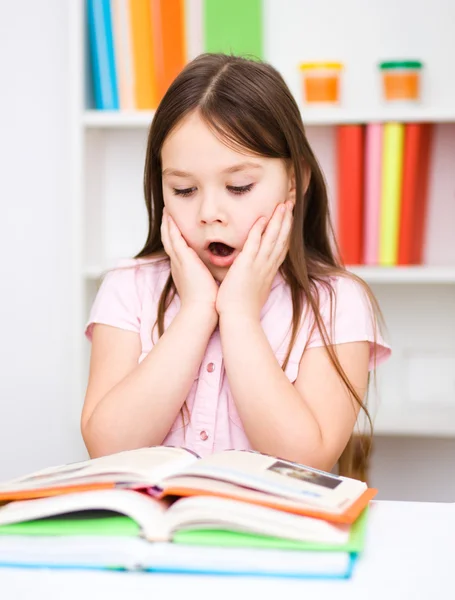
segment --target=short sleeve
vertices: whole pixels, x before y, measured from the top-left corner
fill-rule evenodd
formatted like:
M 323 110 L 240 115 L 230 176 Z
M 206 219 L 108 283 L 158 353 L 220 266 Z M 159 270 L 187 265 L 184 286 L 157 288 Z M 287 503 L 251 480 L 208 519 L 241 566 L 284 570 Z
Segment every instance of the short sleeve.
M 134 261 L 123 261 L 117 267 L 107 273 L 99 289 L 92 307 L 85 331 L 86 338 L 91 342 L 94 324 L 103 324 L 134 332 L 140 333 L 141 300 L 138 279 L 140 270 Z
M 370 345 L 370 361 L 369 366 L 370 370 L 384 362 L 391 355 L 391 349 L 384 339 L 370 299 L 364 287 L 357 281 L 349 277 L 336 277 L 332 282 L 334 293 L 331 300 L 329 291 L 321 286 L 320 291 L 320 311 L 331 345 L 362 341 L 368 341 Z M 307 344 L 307 348 L 316 347 L 324 345 L 321 335 L 317 327 L 315 327 Z

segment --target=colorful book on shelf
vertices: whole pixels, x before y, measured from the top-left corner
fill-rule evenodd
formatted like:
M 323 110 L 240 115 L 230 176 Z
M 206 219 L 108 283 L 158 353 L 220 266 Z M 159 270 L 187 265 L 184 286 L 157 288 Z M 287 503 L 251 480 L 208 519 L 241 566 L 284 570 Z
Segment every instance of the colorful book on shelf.
M 153 19 L 154 35 L 157 45 L 156 55 L 157 63 L 157 80 L 158 96 L 160 100 L 163 96 L 172 82 L 186 64 L 185 12 L 185 4 L 184 0 L 152 0 L 152 13 Z
M 131 29 L 133 56 L 134 80 L 134 93 L 136 110 L 150 110 L 156 108 L 158 104 L 158 90 L 156 60 L 156 40 L 154 40 L 154 30 L 152 22 L 152 5 L 151 0 L 130 0 L 129 5 L 131 21 Z
M 363 247 L 363 225 L 364 171 L 364 125 L 353 124 L 337 126 L 337 169 L 338 191 L 338 241 L 342 260 L 346 265 L 358 265 L 362 263 Z
M 400 221 L 402 190 L 403 159 L 404 149 L 404 123 L 384 123 L 382 162 L 381 198 L 380 238 L 379 251 L 379 262 L 381 266 L 396 266 L 398 261 L 398 250 L 400 227 Z
M 404 142 L 403 178 L 398 253 L 398 265 L 422 264 L 423 260 L 424 239 L 426 227 L 430 165 L 433 125 L 429 123 L 409 123 L 405 125 Z
M 382 142 L 383 136 L 383 126 L 379 123 L 371 123 L 366 125 L 365 134 L 365 153 L 364 212 L 363 255 L 363 261 L 365 265 L 377 265 L 379 261 L 379 232 L 381 197 Z
M 117 110 L 119 105 L 114 50 L 112 23 L 110 4 L 109 0 L 87 0 L 87 16 L 89 32 L 90 54 L 93 76 L 94 94 L 96 109 L 113 110 Z
M 115 56 L 119 101 L 119 108 L 122 110 L 133 110 L 135 107 L 134 86 L 134 71 L 132 41 L 131 21 L 130 4 L 129 0 L 111 0 L 111 7 Z
M 263 55 L 263 35 L 262 0 L 221 0 L 204 0 L 203 18 L 204 28 L 204 38 L 205 52 L 221 52 L 239 55 L 247 55 L 261 59 Z
M 221 452 L 202 459 L 182 448 L 152 447 L 120 453 L 74 464 L 53 467 L 4 483 L 0 485 L 0 502 L 77 493 L 78 486 L 85 491 L 116 489 L 121 496 L 133 490 L 147 489 L 157 499 L 166 503 L 166 498 L 178 496 L 203 496 L 220 497 L 275 509 L 290 513 L 303 515 L 341 524 L 352 524 L 376 493 L 363 482 L 338 476 L 301 465 L 254 452 L 238 451 Z

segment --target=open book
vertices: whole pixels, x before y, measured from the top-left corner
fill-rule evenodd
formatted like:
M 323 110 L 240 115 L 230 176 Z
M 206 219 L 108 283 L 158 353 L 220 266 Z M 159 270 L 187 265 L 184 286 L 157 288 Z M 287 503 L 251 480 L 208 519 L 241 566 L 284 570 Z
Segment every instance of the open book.
M 363 482 L 338 476 L 284 460 L 254 452 L 232 450 L 218 453 L 202 459 L 186 449 L 160 446 L 128 451 L 86 461 L 49 468 L 0 485 L 0 501 L 17 500 L 59 495 L 72 492 L 115 488 L 122 490 L 146 489 L 159 500 L 172 496 L 212 495 L 269 507 L 292 513 L 310 516 L 340 523 L 352 524 L 376 493 Z
M 122 502 L 139 504 L 142 500 L 150 504 L 149 499 L 135 494 L 133 502 L 130 490 L 143 490 L 166 505 L 166 497 L 204 496 L 200 503 L 179 503 L 168 514 L 181 515 L 210 502 L 209 496 L 241 501 L 290 513 L 312 517 L 340 524 L 352 524 L 376 493 L 363 482 L 335 475 L 259 453 L 246 451 L 226 451 L 201 459 L 186 449 L 159 446 L 128 451 L 82 462 L 53 467 L 21 477 L 0 485 L 0 502 L 55 496 L 85 491 L 115 490 L 119 493 L 109 497 L 109 510 L 116 510 L 115 503 Z M 14 510 L 13 505 L 7 506 L 0 510 L 0 520 L 10 510 Z M 225 507 L 217 509 L 217 499 L 213 497 L 213 512 L 224 513 Z M 239 504 L 231 503 L 235 510 L 240 510 Z M 258 509 L 254 508 L 251 516 L 244 516 L 249 520 Z M 92 508 L 104 508 L 100 505 Z

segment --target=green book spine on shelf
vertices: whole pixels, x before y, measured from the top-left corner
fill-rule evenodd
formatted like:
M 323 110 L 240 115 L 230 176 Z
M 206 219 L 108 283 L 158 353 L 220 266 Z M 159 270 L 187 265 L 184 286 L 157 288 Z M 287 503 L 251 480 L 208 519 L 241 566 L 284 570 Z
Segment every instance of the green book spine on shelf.
M 255 58 L 262 59 L 263 53 L 262 0 L 204 0 L 203 18 L 204 22 L 204 41 L 205 51 L 213 53 L 221 52 L 238 55 L 248 55 Z

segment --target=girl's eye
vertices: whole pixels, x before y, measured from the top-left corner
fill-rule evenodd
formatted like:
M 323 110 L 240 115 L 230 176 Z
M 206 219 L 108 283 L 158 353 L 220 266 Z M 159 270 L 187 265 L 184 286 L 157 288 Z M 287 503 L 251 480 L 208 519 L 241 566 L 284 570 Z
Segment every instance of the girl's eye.
M 254 183 L 253 183 L 243 186 L 227 186 L 227 189 L 232 193 L 236 195 L 241 195 L 251 191 L 254 185 Z
M 187 197 L 193 194 L 193 192 L 197 189 L 194 187 L 190 188 L 182 189 L 173 188 L 173 191 L 174 195 L 183 196 L 183 197 Z

